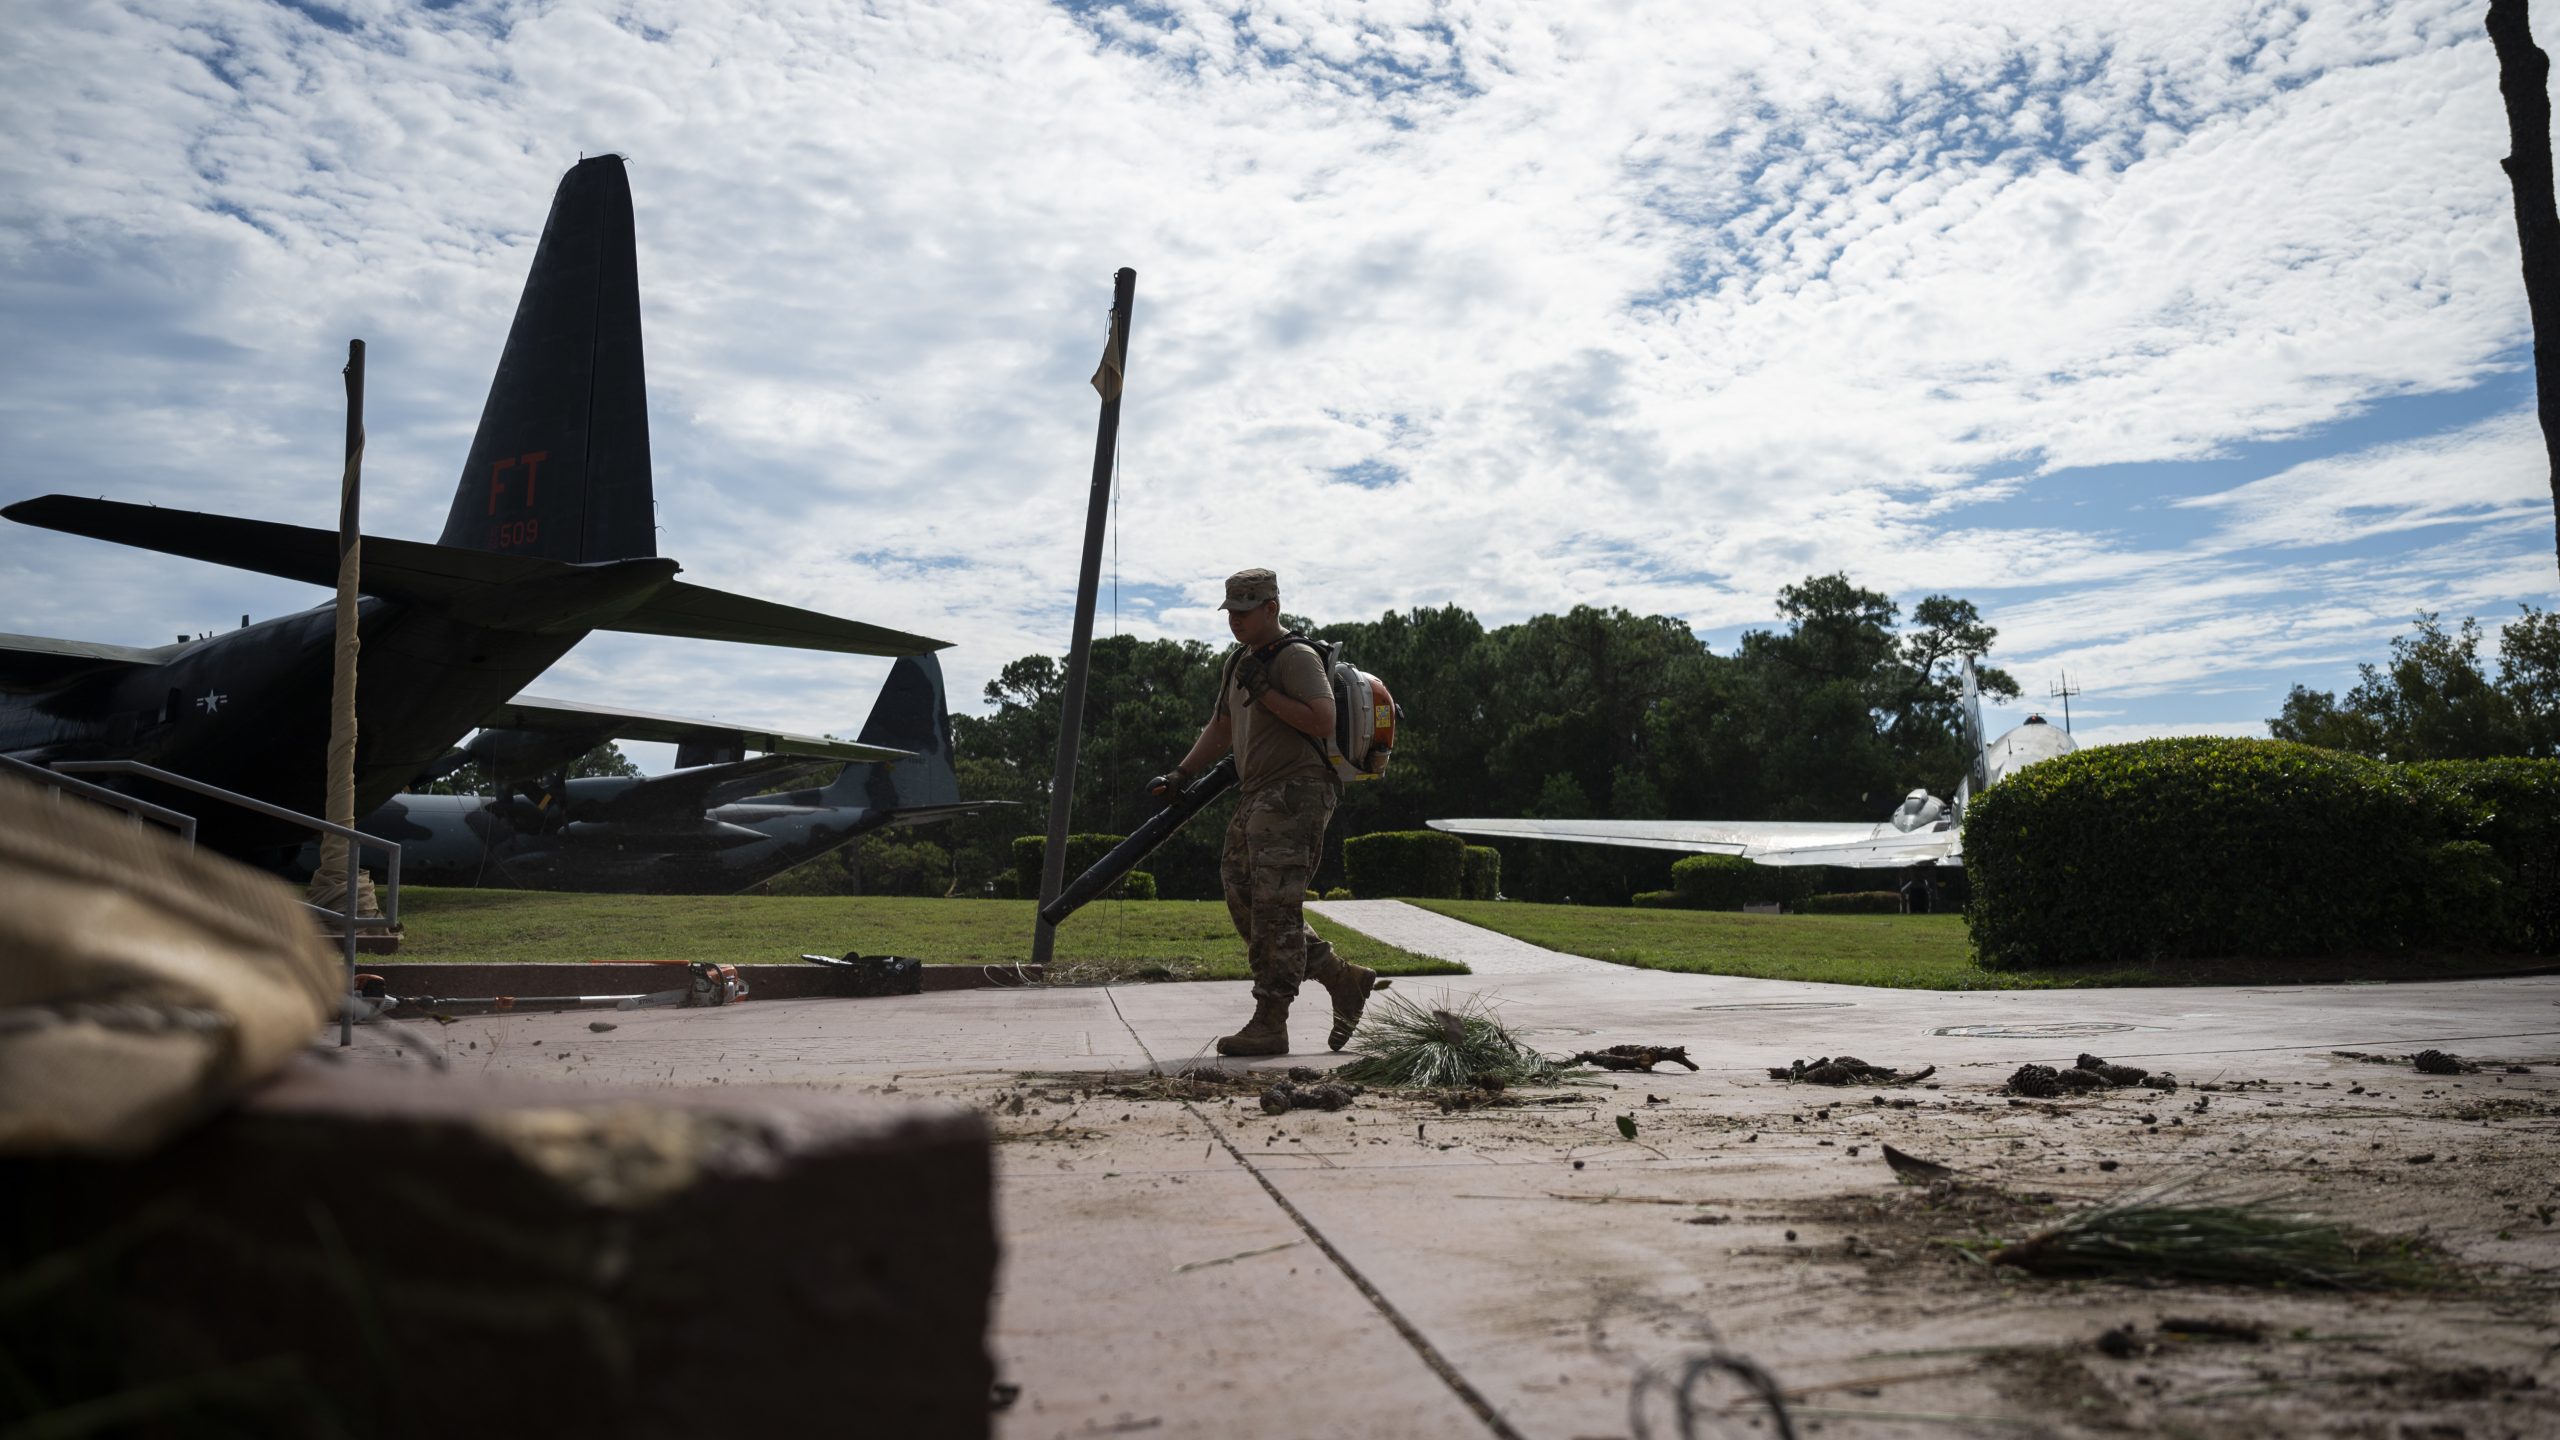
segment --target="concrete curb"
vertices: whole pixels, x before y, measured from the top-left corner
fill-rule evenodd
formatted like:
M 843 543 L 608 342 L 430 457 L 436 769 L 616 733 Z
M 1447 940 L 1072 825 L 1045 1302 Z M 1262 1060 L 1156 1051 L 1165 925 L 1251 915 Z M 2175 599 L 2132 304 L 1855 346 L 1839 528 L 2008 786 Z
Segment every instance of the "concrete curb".
M 679 988 L 689 982 L 683 963 L 531 963 L 507 964 L 406 962 L 366 966 L 365 973 L 381 976 L 392 994 L 456 997 L 614 995 L 642 994 Z M 738 971 L 749 987 L 748 999 L 857 998 L 856 975 L 812 964 L 739 965 Z M 922 968 L 922 987 L 925 992 L 1014 987 L 1042 980 L 1042 967 L 987 965 L 929 965 Z

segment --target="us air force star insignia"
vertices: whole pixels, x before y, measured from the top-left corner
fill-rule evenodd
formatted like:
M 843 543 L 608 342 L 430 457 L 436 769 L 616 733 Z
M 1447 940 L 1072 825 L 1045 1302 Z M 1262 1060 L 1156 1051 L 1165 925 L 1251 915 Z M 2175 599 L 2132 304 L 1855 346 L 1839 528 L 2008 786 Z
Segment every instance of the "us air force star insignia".
M 209 692 L 196 700 L 199 707 L 207 714 L 215 713 L 228 697 L 220 692 Z

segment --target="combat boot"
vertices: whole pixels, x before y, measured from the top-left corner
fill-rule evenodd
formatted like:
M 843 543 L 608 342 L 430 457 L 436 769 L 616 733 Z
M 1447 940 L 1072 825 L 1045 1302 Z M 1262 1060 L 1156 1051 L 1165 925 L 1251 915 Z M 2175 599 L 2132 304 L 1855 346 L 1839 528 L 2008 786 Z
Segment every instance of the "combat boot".
M 1229 1056 L 1275 1056 L 1290 1053 L 1286 1025 L 1290 1001 L 1286 999 L 1268 999 L 1257 997 L 1256 1008 L 1252 1018 L 1242 1030 L 1235 1034 L 1218 1038 L 1215 1045 L 1219 1054 Z
M 1309 965 L 1308 977 L 1322 985 L 1330 995 L 1332 1003 L 1332 1022 L 1328 1037 L 1328 1047 L 1335 1052 L 1343 1050 L 1357 1027 L 1368 999 L 1377 984 L 1377 971 L 1341 960 L 1327 945 L 1324 960 Z

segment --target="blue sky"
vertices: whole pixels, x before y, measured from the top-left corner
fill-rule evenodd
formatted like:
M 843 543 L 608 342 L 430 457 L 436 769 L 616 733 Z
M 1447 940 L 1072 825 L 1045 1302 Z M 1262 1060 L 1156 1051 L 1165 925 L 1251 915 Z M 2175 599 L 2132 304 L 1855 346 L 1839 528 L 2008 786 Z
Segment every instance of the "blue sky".
M 2258 729 L 2292 683 L 2339 688 L 2423 607 L 2498 622 L 2553 592 L 2552 531 L 2504 176 L 2505 129 L 2477 4 L 2156 3 L 2110 15 L 2033 3 L 1535 5 L 1497 0 L 1115 4 L 455 3 L 80 2 L 20 14 L 0 70 L 0 490 L 10 499 L 57 490 L 329 524 L 344 340 L 370 344 L 369 524 L 386 534 L 435 534 L 556 177 L 584 151 L 631 157 L 664 547 L 694 580 L 941 635 L 959 705 L 1014 656 L 1063 648 L 1111 270 L 1139 270 L 1117 547 L 1123 630 L 1217 639 L 1216 581 L 1248 563 L 1280 569 L 1293 610 L 1343 618 L 1455 601 L 1495 624 L 1586 601 L 1685 617 L 1718 648 L 1772 617 L 1779 585 L 1834 568 L 1909 603 L 1936 591 L 1975 599 L 2032 696 L 2068 673 L 2084 737 Z M 0 629 L 147 643 L 320 601 L 300 586 L 0 527 Z M 882 664 L 632 637 L 598 637 L 543 679 L 541 693 L 842 732 L 860 724 Z

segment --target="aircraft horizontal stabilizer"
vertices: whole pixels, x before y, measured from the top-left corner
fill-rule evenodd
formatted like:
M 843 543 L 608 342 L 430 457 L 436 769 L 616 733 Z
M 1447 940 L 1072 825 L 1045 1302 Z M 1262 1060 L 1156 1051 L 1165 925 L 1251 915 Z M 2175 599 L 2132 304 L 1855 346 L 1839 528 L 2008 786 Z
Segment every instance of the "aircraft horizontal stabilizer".
M 38 689 L 83 673 L 119 667 L 147 667 L 162 664 L 182 647 L 174 645 L 146 649 L 85 641 L 0 633 L 0 689 Z
M 882 656 L 918 655 L 945 647 L 946 642 L 672 580 L 674 561 L 645 557 L 580 565 L 522 555 L 370 536 L 363 541 L 362 590 L 378 598 L 445 608 L 471 624 L 541 633 L 570 629 L 600 629 Z M 22 523 L 328 587 L 337 583 L 337 533 L 333 530 L 53 494 L 0 508 L 0 516 Z
M 828 761 L 896 761 L 911 757 L 907 751 L 712 720 L 700 720 L 519 695 L 484 717 L 480 724 L 490 729 L 597 733 L 628 740 L 680 743 L 687 741 Z
M 676 581 L 664 587 L 636 610 L 597 627 L 606 630 L 883 656 L 919 655 L 947 647 L 947 642 Z

